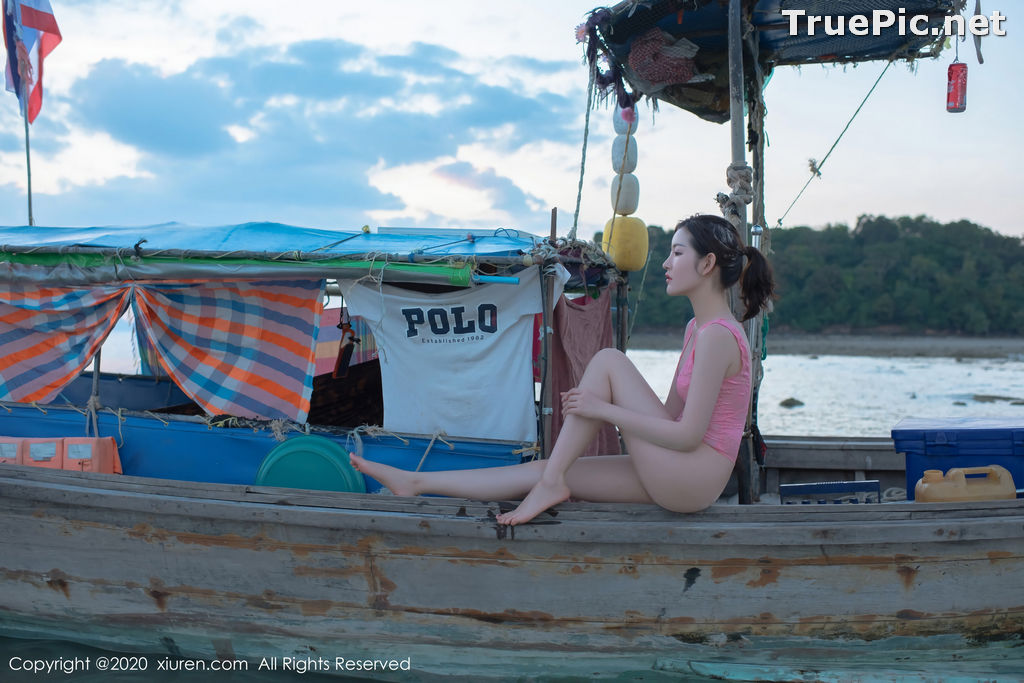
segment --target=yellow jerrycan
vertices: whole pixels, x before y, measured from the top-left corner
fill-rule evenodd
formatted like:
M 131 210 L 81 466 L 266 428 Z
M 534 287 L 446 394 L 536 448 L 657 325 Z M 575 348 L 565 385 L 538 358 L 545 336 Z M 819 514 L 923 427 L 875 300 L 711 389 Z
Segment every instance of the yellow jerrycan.
M 1016 491 L 1012 476 L 1006 468 L 998 465 L 950 469 L 944 476 L 942 470 L 925 470 L 922 477 L 915 486 L 915 500 L 922 502 L 949 502 L 1016 499 Z M 981 477 L 967 476 L 985 474 Z

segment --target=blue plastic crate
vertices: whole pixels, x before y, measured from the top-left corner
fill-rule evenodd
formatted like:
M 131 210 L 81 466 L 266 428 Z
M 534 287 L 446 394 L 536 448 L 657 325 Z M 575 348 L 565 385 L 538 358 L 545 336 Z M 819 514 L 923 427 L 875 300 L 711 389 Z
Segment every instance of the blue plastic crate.
M 906 453 L 906 484 L 908 500 L 913 500 L 915 485 L 927 468 L 946 471 L 952 468 L 979 467 L 999 464 L 1011 473 L 1016 487 L 1024 487 L 1024 418 L 904 418 L 892 430 L 895 451 Z

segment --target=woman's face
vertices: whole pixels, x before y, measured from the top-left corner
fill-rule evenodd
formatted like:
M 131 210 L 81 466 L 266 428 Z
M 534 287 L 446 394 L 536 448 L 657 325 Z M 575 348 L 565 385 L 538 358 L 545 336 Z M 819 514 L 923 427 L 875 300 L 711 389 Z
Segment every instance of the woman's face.
M 663 264 L 666 274 L 666 292 L 670 295 L 682 295 L 692 291 L 693 287 L 700 281 L 701 277 L 698 271 L 698 264 L 702 259 L 693 247 L 689 232 L 684 228 L 675 231 L 672 239 L 669 256 Z

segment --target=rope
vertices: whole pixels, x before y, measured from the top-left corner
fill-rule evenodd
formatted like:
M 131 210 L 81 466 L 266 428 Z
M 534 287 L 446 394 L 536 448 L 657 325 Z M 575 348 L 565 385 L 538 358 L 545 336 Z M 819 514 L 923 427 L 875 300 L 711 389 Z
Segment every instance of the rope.
M 540 452 L 539 444 L 535 443 L 534 444 L 517 449 L 512 450 L 510 454 L 523 456 L 528 453 L 532 455 L 531 460 L 535 460 Z
M 454 446 L 439 435 L 443 432 L 434 432 L 430 441 L 415 470 L 415 471 L 420 472 L 425 461 L 435 442 L 439 440 L 443 443 L 447 445 L 450 449 L 454 450 Z
M 906 489 L 896 487 L 892 487 L 885 490 L 882 495 L 882 502 L 888 502 L 905 501 L 907 498 L 907 493 Z
M 646 279 L 650 263 L 650 248 L 645 262 L 636 299 L 634 315 L 630 317 L 628 335 L 627 339 L 632 337 L 633 331 L 637 320 L 646 282 Z
M 596 61 L 591 64 L 589 78 L 583 142 L 582 147 L 579 182 L 572 227 L 569 233 L 569 240 L 576 240 L 581 201 L 582 197 L 589 130 L 590 115 L 594 97 L 594 88 L 596 77 L 597 66 Z
M 124 440 L 122 428 L 123 423 L 126 421 L 122 415 L 123 408 L 119 408 L 116 412 L 108 406 L 107 410 L 114 414 L 117 420 L 119 441 L 118 446 L 119 448 L 124 446 Z M 165 422 L 166 427 L 170 422 Z
M 94 438 L 99 436 L 98 429 L 97 409 L 102 408 L 99 398 L 96 394 L 92 394 L 87 401 L 86 408 L 88 412 L 86 430 L 86 436 L 89 436 L 89 426 L 91 423 Z
M 740 219 L 741 213 L 740 208 L 752 202 L 754 198 L 753 183 L 753 170 L 744 162 L 732 162 L 727 169 L 727 183 L 731 190 L 731 194 L 718 193 L 716 200 L 724 217 L 735 225 L 738 229 L 742 228 Z
M 398 440 L 407 446 L 411 443 L 409 440 L 402 437 L 395 433 L 377 426 L 366 425 L 358 427 L 351 433 L 357 436 L 359 431 L 364 431 L 369 436 L 375 437 L 380 436 L 390 436 Z
M 169 426 L 170 422 L 164 419 L 157 414 L 151 411 L 145 411 L 143 413 L 161 422 L 165 426 Z
M 286 438 L 284 433 L 285 421 L 283 420 L 277 419 L 270 422 L 269 426 L 276 441 L 281 442 L 285 441 Z
M 361 459 L 363 456 L 363 444 L 361 436 L 359 434 L 359 429 L 357 428 L 349 433 L 349 438 L 346 442 L 355 441 L 355 455 Z
M 864 105 L 873 92 L 884 75 L 893 62 L 889 61 L 867 93 L 821 162 L 819 163 L 812 159 L 810 161 L 810 168 L 811 174 L 803 187 L 791 203 L 782 216 L 778 220 L 777 225 L 782 226 L 784 220 L 797 201 L 798 201 L 813 179 L 821 176 L 821 170 L 829 157 Z

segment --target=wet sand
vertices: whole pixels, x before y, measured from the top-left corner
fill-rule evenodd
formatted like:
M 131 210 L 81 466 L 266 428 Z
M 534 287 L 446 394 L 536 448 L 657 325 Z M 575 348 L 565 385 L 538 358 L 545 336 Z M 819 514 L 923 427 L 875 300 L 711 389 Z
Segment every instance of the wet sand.
M 840 355 L 863 356 L 984 358 L 1007 358 L 1024 361 L 1024 337 L 980 337 L 923 335 L 919 336 L 882 334 L 873 335 L 855 334 L 802 334 L 770 332 L 767 338 L 768 353 L 782 355 Z M 676 350 L 681 348 L 683 331 L 664 331 L 634 330 L 628 347 L 633 349 Z

